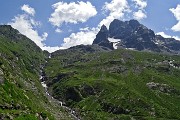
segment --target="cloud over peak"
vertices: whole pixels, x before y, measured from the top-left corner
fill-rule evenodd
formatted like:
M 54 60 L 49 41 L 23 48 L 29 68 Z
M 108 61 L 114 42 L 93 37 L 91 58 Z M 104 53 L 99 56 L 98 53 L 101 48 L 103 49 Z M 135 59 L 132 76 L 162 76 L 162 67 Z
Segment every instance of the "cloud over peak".
M 49 17 L 49 22 L 53 25 L 59 27 L 64 23 L 71 23 L 76 24 L 80 22 L 82 23 L 87 21 L 90 18 L 96 15 L 97 13 L 96 8 L 89 2 L 85 2 L 81 1 L 76 3 L 74 2 L 67 3 L 63 2 L 59 2 L 55 4 L 52 5 L 52 7 L 54 10 L 53 14 L 52 12 L 50 19 Z
M 131 1 L 135 2 L 136 6 L 136 8 L 140 9 L 144 9 L 147 5 L 147 2 L 144 0 L 133 0 Z
M 170 8 L 169 10 L 173 13 L 175 17 L 178 22 L 178 23 L 171 28 L 173 31 L 178 32 L 179 31 L 180 33 L 180 4 L 178 4 L 176 8 Z
M 133 15 L 134 19 L 139 20 L 146 18 L 147 18 L 147 16 L 144 12 L 143 10 L 138 10 L 138 11 L 133 13 Z
M 180 37 L 179 36 L 175 36 L 167 35 L 167 34 L 163 32 L 159 32 L 157 33 L 156 34 L 156 35 L 160 35 L 165 38 L 173 38 L 180 41 Z
M 68 37 L 64 38 L 64 43 L 62 44 L 62 48 L 66 49 L 67 48 L 74 46 L 83 44 L 84 45 L 89 45 L 93 43 L 93 39 L 94 40 L 99 29 L 95 28 L 91 28 L 85 27 L 87 28 L 81 28 L 79 32 L 75 33 L 73 33 Z
M 103 7 L 103 10 L 105 10 L 105 12 L 109 12 L 109 15 L 104 19 L 100 22 L 99 26 L 102 26 L 103 24 L 107 26 L 107 27 L 110 25 L 110 21 L 111 23 L 114 19 L 118 19 L 123 18 L 125 13 L 130 11 L 128 3 L 126 0 L 112 0 L 109 4 L 107 1 Z
M 25 35 L 33 41 L 40 47 L 42 47 L 45 45 L 41 42 L 45 40 L 48 34 L 46 33 L 43 34 L 45 35 L 40 36 L 37 31 L 37 30 L 34 29 L 35 24 L 31 21 L 35 21 L 27 15 L 25 14 L 21 14 L 23 15 L 19 15 L 15 16 L 15 18 L 11 20 L 13 21 L 9 23 L 12 27 L 18 30 L 19 30 L 19 32 Z
M 29 14 L 30 15 L 34 16 L 35 15 L 35 11 L 34 8 L 33 8 L 28 5 L 24 4 L 21 8 L 21 10 Z
M 46 32 L 44 32 L 41 36 L 36 29 L 37 25 L 38 26 L 42 24 L 40 22 L 35 20 L 34 17 L 35 12 L 34 8 L 29 7 L 29 5 L 24 5 L 20 8 L 26 13 L 24 14 L 16 15 L 8 24 L 12 26 L 12 27 L 16 29 L 22 34 L 26 36 L 34 42 L 35 42 L 37 46 L 38 46 L 43 50 L 48 50 L 50 52 L 54 52 L 56 50 L 60 49 L 60 47 L 53 47 L 47 46 L 44 42 L 47 38 L 48 37 L 48 33 Z M 25 9 L 28 8 L 30 9 Z
M 139 10 L 135 12 L 133 12 L 133 18 L 139 20 L 146 18 L 147 18 L 147 17 L 145 9 L 147 6 L 147 1 L 145 0 L 132 0 L 135 4 L 135 8 Z

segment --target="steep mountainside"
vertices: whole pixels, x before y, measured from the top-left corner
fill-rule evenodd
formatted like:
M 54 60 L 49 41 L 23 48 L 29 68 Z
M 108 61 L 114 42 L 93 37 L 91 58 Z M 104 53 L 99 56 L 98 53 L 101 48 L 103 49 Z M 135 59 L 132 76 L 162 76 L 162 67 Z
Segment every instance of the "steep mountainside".
M 41 64 L 45 63 L 45 56 L 40 48 L 36 44 L 26 37 L 21 34 L 10 26 L 6 25 L 2 25 L 0 28 L 0 120 L 7 120 L 11 119 L 16 120 L 34 120 L 45 119 L 66 118 L 66 113 L 61 112 L 61 109 L 49 102 L 45 94 L 44 89 L 41 85 L 39 78 L 40 78 L 40 68 Z M 57 115 L 54 118 L 53 115 Z M 58 113 L 59 115 L 55 114 Z
M 172 53 L 180 54 L 180 41 L 176 40 L 173 38 L 164 38 L 160 35 L 156 35 L 156 39 L 155 40 L 156 44 L 158 44 L 158 45 L 163 47 L 168 50 Z
M 96 36 L 95 40 L 93 41 L 93 45 L 96 44 L 100 46 L 103 46 L 108 48 L 112 50 L 115 49 L 113 47 L 113 43 L 112 43 L 108 40 L 109 32 L 107 29 L 108 28 L 104 25 L 103 25 L 100 30 L 98 34 Z
M 51 58 L 45 68 L 46 78 L 46 82 L 49 91 L 52 96 L 64 102 L 68 106 L 75 110 L 77 115 L 81 116 L 81 119 L 89 120 L 94 119 L 94 120 L 109 119 L 114 120 L 118 119 L 123 120 L 137 119 L 137 120 L 180 119 L 180 101 L 179 103 L 180 95 L 180 56 L 160 54 L 156 53 L 141 52 L 121 49 L 111 51 L 97 50 L 92 46 L 85 46 L 78 46 L 65 50 L 60 50 L 53 53 Z

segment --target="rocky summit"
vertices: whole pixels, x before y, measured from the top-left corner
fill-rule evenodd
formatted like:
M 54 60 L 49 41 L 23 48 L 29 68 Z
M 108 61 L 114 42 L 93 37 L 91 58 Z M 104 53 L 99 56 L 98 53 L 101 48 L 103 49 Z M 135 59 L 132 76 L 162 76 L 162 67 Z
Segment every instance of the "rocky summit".
M 112 45 L 113 47 L 112 42 L 109 41 L 109 39 L 119 40 L 120 41 L 116 42 L 116 47 L 119 48 L 123 48 L 136 50 L 143 51 L 151 51 L 156 52 L 169 53 L 180 54 L 180 41 L 176 40 L 172 38 L 163 38 L 163 37 L 159 35 L 155 35 L 154 31 L 141 24 L 136 20 L 125 21 L 121 21 L 116 19 L 110 23 L 109 30 L 103 25 L 101 29 L 97 35 L 95 40 L 94 40 L 93 44 L 97 44 L 101 46 L 107 47 L 113 50 Z
M 112 43 L 108 40 L 109 34 L 109 32 L 106 26 L 104 25 L 103 24 L 100 30 L 96 36 L 95 41 L 94 39 L 93 44 L 96 44 L 100 46 L 106 47 L 112 50 L 113 50 L 113 43 Z

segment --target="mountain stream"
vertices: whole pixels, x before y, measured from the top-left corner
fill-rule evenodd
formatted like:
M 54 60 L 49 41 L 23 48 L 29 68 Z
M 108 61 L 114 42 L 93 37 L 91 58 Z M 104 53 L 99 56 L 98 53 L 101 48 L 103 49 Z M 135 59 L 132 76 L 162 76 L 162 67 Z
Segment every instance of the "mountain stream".
M 45 79 L 44 78 L 46 77 L 43 71 L 44 67 L 42 64 L 40 72 L 40 78 L 41 84 L 45 91 L 46 95 L 49 99 L 47 99 L 51 102 L 52 101 L 56 103 L 64 109 L 71 115 L 74 120 L 80 120 L 80 119 L 77 115 L 75 111 L 68 107 L 63 104 L 63 102 L 56 99 L 52 96 L 50 95 L 48 91 L 48 87 L 45 82 Z

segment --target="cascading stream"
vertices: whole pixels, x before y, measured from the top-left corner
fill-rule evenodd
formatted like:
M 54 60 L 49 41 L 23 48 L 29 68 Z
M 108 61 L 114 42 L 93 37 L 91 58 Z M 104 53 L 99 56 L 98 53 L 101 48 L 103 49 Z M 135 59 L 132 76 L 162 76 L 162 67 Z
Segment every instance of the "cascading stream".
M 60 106 L 69 112 L 69 113 L 74 119 L 75 120 L 80 120 L 80 118 L 78 118 L 76 112 L 70 108 L 64 105 L 63 102 L 56 99 L 52 96 L 50 95 L 48 91 L 48 87 L 45 82 L 45 77 L 46 77 L 43 71 L 44 67 L 42 64 L 40 72 L 40 79 L 42 87 L 45 89 L 45 92 L 48 98 L 50 98 L 49 101 L 54 101 L 55 102 Z M 51 58 L 50 55 L 49 58 Z

